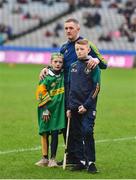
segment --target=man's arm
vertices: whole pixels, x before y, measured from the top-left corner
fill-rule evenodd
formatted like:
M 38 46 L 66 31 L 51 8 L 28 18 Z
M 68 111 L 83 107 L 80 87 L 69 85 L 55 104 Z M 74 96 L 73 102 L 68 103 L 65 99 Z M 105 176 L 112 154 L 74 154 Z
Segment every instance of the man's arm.
M 48 75 L 54 76 L 54 74 L 51 69 L 51 66 L 46 66 L 48 67 L 43 68 L 40 73 L 39 78 L 40 80 L 44 80 L 44 78 Z
M 86 108 L 87 109 L 91 107 L 92 103 L 95 101 L 100 90 L 100 69 L 97 65 L 95 68 L 95 69 L 92 70 L 92 74 L 90 75 L 92 75 L 93 83 L 93 89 L 88 98 L 83 105 L 85 109 Z
M 107 62 L 106 61 L 100 53 L 96 46 L 91 42 L 89 40 L 90 49 L 91 47 L 90 55 L 92 56 L 93 55 L 95 60 L 95 58 L 98 58 L 99 62 L 98 67 L 99 65 L 100 69 L 106 69 L 107 67 Z
M 43 80 L 48 74 L 48 68 L 46 67 L 44 68 L 40 71 L 39 78 L 41 80 Z

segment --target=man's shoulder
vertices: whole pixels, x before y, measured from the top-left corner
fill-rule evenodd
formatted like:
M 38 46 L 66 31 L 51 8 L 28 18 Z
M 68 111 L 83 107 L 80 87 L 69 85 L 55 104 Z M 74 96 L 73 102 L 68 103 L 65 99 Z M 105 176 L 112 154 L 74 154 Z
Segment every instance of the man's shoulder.
M 93 42 L 86 38 L 82 37 L 79 38 L 82 39 L 87 40 L 90 46 L 90 47 L 94 47 L 95 45 Z
M 66 42 L 61 46 L 60 51 L 62 53 L 64 53 L 67 48 L 68 42 Z

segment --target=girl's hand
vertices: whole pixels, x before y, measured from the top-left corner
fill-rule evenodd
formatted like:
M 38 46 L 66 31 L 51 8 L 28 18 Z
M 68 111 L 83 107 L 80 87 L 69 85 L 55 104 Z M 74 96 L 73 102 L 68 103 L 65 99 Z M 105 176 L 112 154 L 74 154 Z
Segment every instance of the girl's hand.
M 51 114 L 50 114 L 49 110 L 46 109 L 43 113 L 43 120 L 47 122 L 49 119 Z

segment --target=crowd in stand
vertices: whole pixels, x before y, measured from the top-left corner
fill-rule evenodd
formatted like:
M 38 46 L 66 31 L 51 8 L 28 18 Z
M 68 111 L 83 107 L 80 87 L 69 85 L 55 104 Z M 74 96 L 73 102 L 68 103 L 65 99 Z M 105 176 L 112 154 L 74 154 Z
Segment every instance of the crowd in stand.
M 124 4 L 121 0 L 119 1 L 115 0 L 115 1 L 110 4 L 109 3 L 109 8 L 116 8 L 118 13 L 122 15 L 123 16 L 125 21 L 120 25 L 120 27 L 114 31 L 108 31 L 110 32 L 106 34 L 102 34 L 99 38 L 100 41 L 112 41 L 113 37 L 114 38 L 126 37 L 129 43 L 130 42 L 135 42 L 136 40 L 136 1 L 131 0 L 127 0 Z
M 3 21 L 3 20 L 1 17 L 0 24 L 0 45 L 1 45 L 5 42 L 12 39 L 12 37 L 18 35 L 18 34 L 22 34 L 27 31 L 29 31 L 32 27 L 30 26 L 29 28 L 29 20 L 33 20 L 33 28 L 34 28 L 37 26 L 41 26 L 47 21 L 46 18 L 46 17 L 40 15 L 40 13 L 36 12 L 31 12 L 29 11 L 29 7 L 27 8 L 26 9 L 27 3 L 29 6 L 32 5 L 34 1 L 37 1 L 38 4 L 39 2 L 40 8 L 44 3 L 45 7 L 51 6 L 50 7 L 56 3 L 58 3 L 62 1 L 60 0 L 13 0 L 15 1 L 7 0 L 0 0 L 0 10 L 3 18 L 4 16 L 4 14 L 2 10 L 3 10 L 8 7 L 8 3 L 9 5 L 9 14 L 11 17 L 18 16 L 18 20 L 19 19 L 21 20 L 17 23 L 19 28 L 20 22 L 22 25 L 24 20 L 26 20 L 28 22 L 28 26 L 26 28 L 24 25 L 23 29 L 17 28 L 19 29 L 19 31 L 14 33 L 14 28 L 16 28 L 15 25 L 7 24 L 9 23 L 7 21 Z M 56 33 L 56 37 L 58 32 L 58 30 Z M 47 35 L 49 34 L 47 31 Z M 52 10 L 53 12 L 53 7 Z M 26 6 L 24 6 L 25 4 Z M 14 24 L 14 22 L 12 23 Z M 61 11 L 60 12 L 61 14 Z M 40 23 L 37 23 L 38 22 Z
M 126 37 L 128 42 L 135 42 L 136 40 L 136 1 L 134 0 L 114 0 L 110 1 L 106 0 L 54 0 L 56 1 L 50 0 L 16 0 L 16 2 L 12 8 L 11 12 L 13 15 L 16 14 L 22 17 L 22 20 L 28 20 L 30 19 L 39 21 L 39 25 L 43 23 L 43 21 L 42 17 L 38 14 L 31 14 L 28 10 L 28 12 L 24 11 L 23 4 L 26 4 L 35 1 L 46 4 L 51 7 L 54 3 L 64 2 L 68 2 L 69 4 L 69 9 L 70 11 L 77 10 L 83 7 L 84 8 L 96 8 L 95 12 L 88 11 L 88 10 L 83 12 L 82 16 L 83 22 L 84 27 L 89 28 L 93 28 L 99 26 L 99 28 L 103 29 L 102 18 L 103 20 L 103 15 L 97 11 L 98 8 L 102 9 L 103 7 L 103 2 L 108 2 L 108 9 L 116 9 L 117 13 L 124 17 L 124 22 L 122 22 L 118 28 L 111 31 L 110 29 L 108 33 L 102 33 L 98 38 L 99 42 L 100 41 L 112 42 L 113 39 L 118 38 Z M 2 33 L 6 34 L 8 40 L 12 39 L 13 32 L 13 28 L 9 25 L 0 22 L 0 44 L 2 44 L 3 40 L 3 38 Z M 44 35 L 46 37 L 53 37 L 58 38 L 60 37 L 60 33 L 62 30 L 63 26 L 61 23 L 57 23 L 54 29 L 46 29 Z M 0 8 L 4 8 L 4 3 L 8 3 L 8 0 L 0 0 Z M 54 47 L 59 46 L 55 42 L 51 45 Z

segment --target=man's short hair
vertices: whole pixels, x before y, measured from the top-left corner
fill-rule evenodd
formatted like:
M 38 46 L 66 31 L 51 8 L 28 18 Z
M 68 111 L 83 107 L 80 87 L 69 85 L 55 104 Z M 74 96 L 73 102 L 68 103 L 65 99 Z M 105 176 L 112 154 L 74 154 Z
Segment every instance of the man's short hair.
M 72 22 L 79 25 L 79 21 L 77 19 L 73 18 L 70 18 L 66 20 L 65 23 Z

